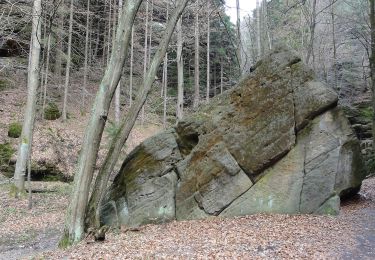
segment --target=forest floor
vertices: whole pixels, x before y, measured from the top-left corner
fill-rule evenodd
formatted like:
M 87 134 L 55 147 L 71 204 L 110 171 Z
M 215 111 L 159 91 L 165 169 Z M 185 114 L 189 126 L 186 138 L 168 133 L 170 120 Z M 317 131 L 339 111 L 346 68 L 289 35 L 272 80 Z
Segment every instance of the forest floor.
M 146 225 L 135 231 L 129 231 L 124 227 L 119 230 L 110 230 L 104 242 L 94 242 L 90 236 L 80 243 L 66 250 L 57 249 L 57 244 L 63 228 L 64 216 L 68 201 L 71 185 L 66 183 L 54 183 L 32 182 L 32 189 L 39 192 L 33 194 L 33 208 L 28 210 L 28 198 L 17 200 L 9 196 L 10 184 L 2 182 L 0 186 L 0 259 L 147 259 L 151 258 L 174 259 L 215 259 L 219 258 L 256 259 L 359 259 L 375 259 L 375 177 L 364 181 L 360 194 L 349 200 L 342 202 L 340 216 L 291 215 L 268 215 L 260 214 L 244 217 L 225 219 L 220 218 L 175 222 L 158 225 Z

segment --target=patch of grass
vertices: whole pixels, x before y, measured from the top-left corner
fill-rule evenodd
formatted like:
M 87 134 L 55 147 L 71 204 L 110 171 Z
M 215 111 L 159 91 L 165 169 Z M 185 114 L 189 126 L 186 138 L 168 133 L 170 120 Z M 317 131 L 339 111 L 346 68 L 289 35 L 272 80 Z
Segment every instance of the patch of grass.
M 47 120 L 56 120 L 56 119 L 60 118 L 61 114 L 59 110 L 57 105 L 55 103 L 51 102 L 46 106 L 44 113 L 44 118 Z
M 14 122 L 10 124 L 8 128 L 8 137 L 15 138 L 19 138 L 21 136 L 22 130 L 22 126 L 21 124 L 17 122 Z

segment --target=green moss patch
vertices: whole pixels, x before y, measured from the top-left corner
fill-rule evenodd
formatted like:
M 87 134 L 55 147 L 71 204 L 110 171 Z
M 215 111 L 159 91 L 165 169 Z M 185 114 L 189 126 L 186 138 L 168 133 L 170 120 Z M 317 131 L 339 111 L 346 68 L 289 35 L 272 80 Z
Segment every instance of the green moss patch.
M 1 79 L 0 80 L 0 91 L 6 90 L 8 88 L 9 84 L 7 80 Z
M 44 114 L 44 118 L 47 120 L 55 120 L 59 118 L 60 118 L 61 114 L 59 110 L 57 105 L 56 104 L 51 102 L 52 103 L 49 103 L 45 109 Z
M 19 138 L 21 136 L 22 130 L 22 125 L 20 123 L 16 122 L 9 124 L 8 133 L 8 137 L 15 138 Z
M 14 166 L 9 163 L 11 158 L 15 151 L 9 143 L 4 143 L 6 144 L 0 144 L 0 171 L 2 171 L 6 177 L 9 177 L 13 176 L 14 168 Z

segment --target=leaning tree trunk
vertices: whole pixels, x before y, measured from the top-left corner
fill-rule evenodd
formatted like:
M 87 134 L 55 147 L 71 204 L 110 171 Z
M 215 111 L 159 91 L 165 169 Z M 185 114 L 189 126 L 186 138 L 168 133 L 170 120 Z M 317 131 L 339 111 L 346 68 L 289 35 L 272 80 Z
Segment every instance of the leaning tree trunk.
M 184 87 L 183 62 L 182 49 L 183 45 L 182 30 L 182 19 L 181 16 L 177 23 L 177 66 L 178 82 L 177 87 L 178 91 L 177 96 L 177 107 L 176 109 L 177 121 L 181 120 L 183 116 L 183 104 L 184 94 L 183 96 Z
M 131 35 L 131 29 L 134 22 L 134 19 L 142 0 L 127 0 L 124 4 L 116 35 L 114 46 L 108 66 L 106 70 L 95 99 L 88 124 L 85 133 L 78 163 L 75 170 L 74 181 L 74 185 L 69 206 L 67 212 L 63 237 L 60 242 L 60 246 L 66 246 L 79 241 L 83 238 L 84 230 L 84 219 L 87 206 L 89 193 L 98 154 L 99 146 L 113 95 L 118 84 L 127 54 Z
M 65 82 L 64 94 L 63 105 L 62 117 L 63 121 L 66 121 L 67 117 L 67 106 L 68 92 L 70 76 L 71 56 L 72 41 L 73 21 L 74 0 L 71 0 L 70 6 L 70 10 L 69 29 L 68 48 L 67 59 Z
M 163 38 L 154 56 L 143 85 L 139 90 L 135 102 L 121 123 L 114 137 L 106 157 L 96 179 L 95 185 L 91 196 L 86 219 L 88 226 L 96 226 L 100 225 L 99 218 L 99 206 L 103 199 L 105 190 L 111 173 L 118 159 L 121 149 L 126 142 L 141 109 L 150 91 L 159 67 L 166 53 L 167 48 L 176 24 L 184 9 L 188 0 L 180 0 L 171 17 L 164 33 Z
M 41 0 L 34 0 L 32 23 L 32 29 L 29 60 L 28 71 L 28 82 L 27 80 L 28 94 L 21 136 L 21 142 L 18 149 L 16 166 L 15 168 L 14 179 L 16 191 L 14 196 L 19 197 L 22 192 L 24 192 L 25 184 L 26 167 L 29 156 L 31 150 L 36 107 L 37 95 L 37 90 L 39 85 L 40 53 L 41 48 L 40 44 L 41 34 L 41 25 L 40 21 L 41 13 Z

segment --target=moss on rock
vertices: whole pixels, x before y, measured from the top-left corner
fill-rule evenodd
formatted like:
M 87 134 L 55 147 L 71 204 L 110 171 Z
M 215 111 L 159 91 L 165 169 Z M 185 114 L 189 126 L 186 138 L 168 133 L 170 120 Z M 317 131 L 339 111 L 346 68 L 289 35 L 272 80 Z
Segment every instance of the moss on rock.
M 60 110 L 59 112 L 58 106 L 54 103 L 50 102 L 45 109 L 44 114 L 44 118 L 47 120 L 54 120 L 58 119 L 61 115 Z
M 17 122 L 14 122 L 10 124 L 8 130 L 8 137 L 15 138 L 19 138 L 21 135 L 22 130 L 22 126 L 21 124 Z

